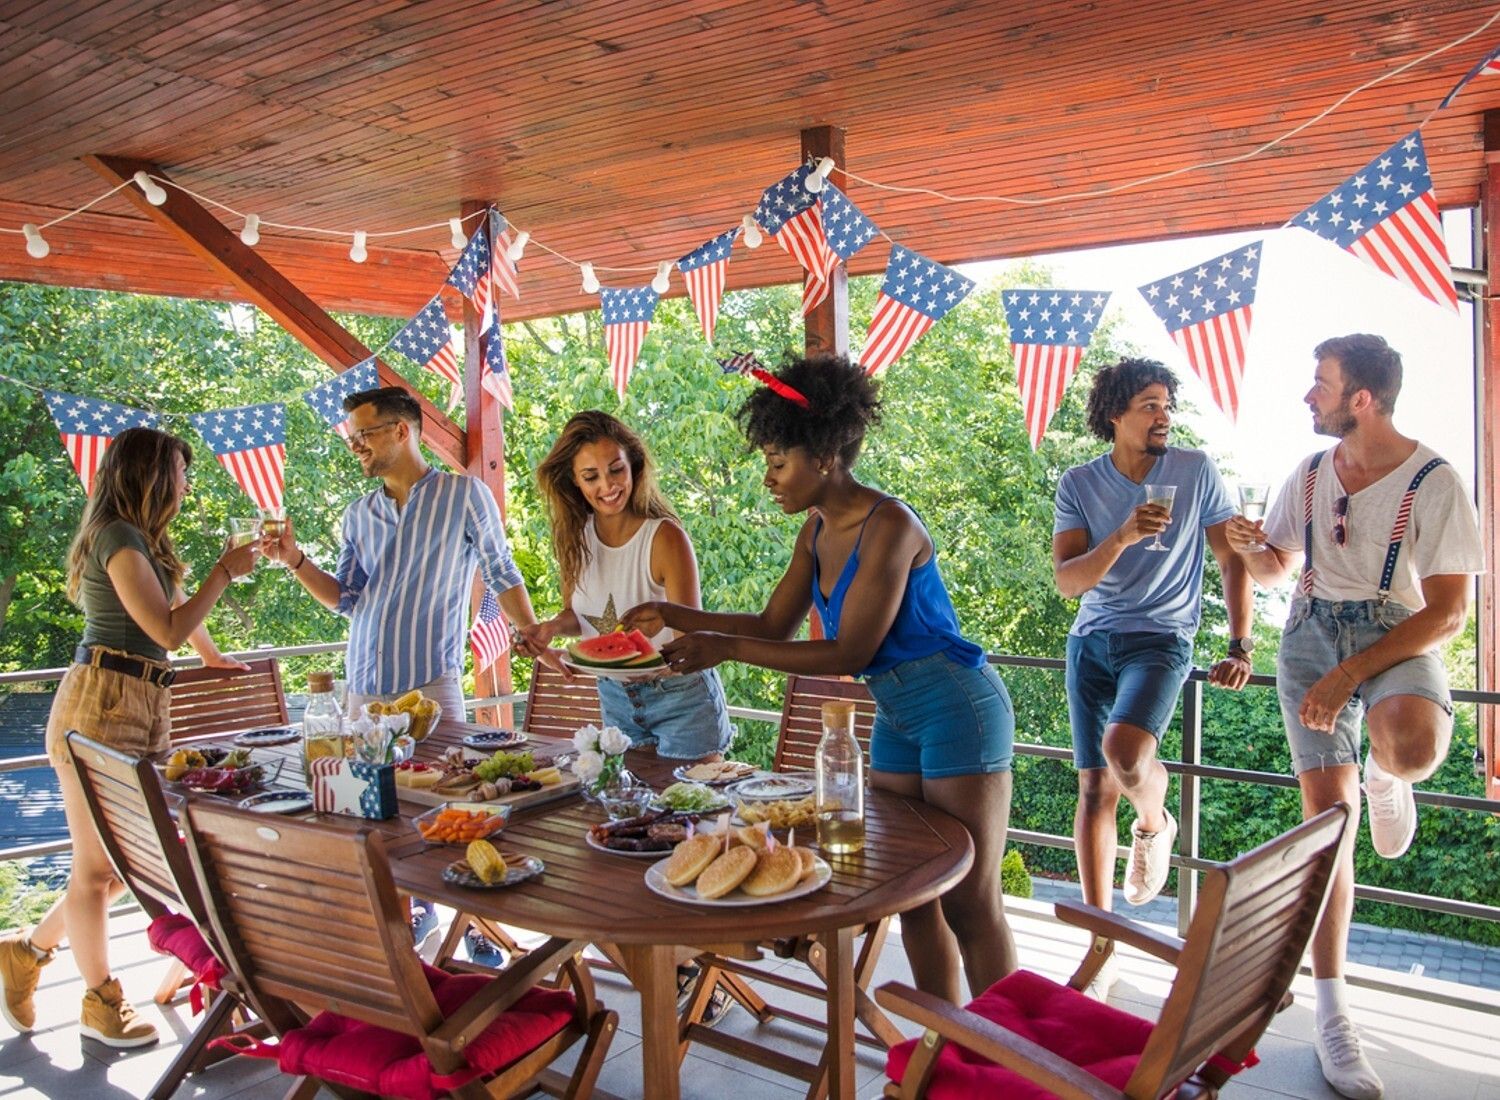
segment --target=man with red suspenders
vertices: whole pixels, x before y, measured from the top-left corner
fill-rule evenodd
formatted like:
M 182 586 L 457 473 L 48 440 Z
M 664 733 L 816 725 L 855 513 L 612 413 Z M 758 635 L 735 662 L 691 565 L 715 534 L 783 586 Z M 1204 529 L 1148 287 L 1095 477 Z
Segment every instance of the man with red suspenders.
M 1315 349 L 1315 381 L 1305 398 L 1317 433 L 1337 437 L 1339 444 L 1300 463 L 1275 500 L 1264 527 L 1238 516 L 1228 522 L 1225 535 L 1257 581 L 1268 586 L 1282 582 L 1302 557 L 1301 580 L 1284 631 L 1278 658 L 1278 690 L 1306 818 L 1340 801 L 1358 808 L 1361 719 L 1370 735 L 1363 773 L 1373 847 L 1384 858 L 1397 858 L 1408 849 L 1417 827 L 1412 785 L 1431 776 L 1448 753 L 1453 708 L 1439 649 L 1466 625 L 1474 574 L 1484 571 L 1483 551 L 1472 499 L 1452 466 L 1426 446 L 1397 432 L 1391 419 L 1402 379 L 1401 357 L 1379 336 L 1358 334 L 1326 340 Z M 1345 998 L 1343 971 L 1353 904 L 1353 832 L 1338 862 L 1312 947 L 1319 1060 L 1326 1080 L 1346 1098 L 1380 1098 L 1384 1088 L 1362 1051 Z

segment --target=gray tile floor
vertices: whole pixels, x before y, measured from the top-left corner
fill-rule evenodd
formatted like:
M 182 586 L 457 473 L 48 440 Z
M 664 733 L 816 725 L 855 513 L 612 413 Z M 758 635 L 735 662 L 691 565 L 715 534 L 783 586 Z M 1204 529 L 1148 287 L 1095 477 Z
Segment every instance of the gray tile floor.
M 38 998 L 38 1031 L 28 1037 L 0 1036 L 0 1098 L 45 1097 L 117 1100 L 144 1095 L 193 1023 L 186 1005 L 160 1009 L 149 1000 L 167 965 L 145 947 L 140 913 L 119 916 L 112 927 L 112 956 L 129 995 L 163 1033 L 163 1042 L 155 1048 L 120 1056 L 78 1037 L 76 1020 L 81 988 L 66 951 L 45 972 Z M 1356 986 L 1351 997 L 1369 1051 L 1392 1100 L 1500 1100 L 1500 998 L 1488 1013 Z M 1269 1100 L 1292 1097 L 1335 1100 L 1335 1095 L 1322 1081 L 1311 1044 L 1311 987 L 1306 977 L 1296 982 L 1297 1003 L 1278 1017 L 1259 1048 L 1262 1063 L 1237 1078 L 1223 1094 L 1230 1100 Z M 791 1098 L 803 1094 L 798 1082 L 701 1047 L 689 1055 L 682 1072 L 684 1098 Z M 1084 946 L 1079 932 L 1052 921 L 1048 905 L 1018 901 L 1011 911 L 1024 966 L 1060 979 L 1072 971 Z M 638 1000 L 617 976 L 601 974 L 599 994 L 621 1014 L 621 1028 L 602 1075 L 600 1086 L 623 1097 L 641 1097 Z M 183 1098 L 271 1099 L 282 1095 L 287 1085 L 270 1063 L 240 1059 L 220 1065 L 189 1081 L 177 1095 Z M 1114 1000 L 1117 1007 L 1153 1016 L 1168 988 L 1171 973 L 1157 962 L 1126 949 Z M 860 1098 L 878 1097 L 883 1081 L 883 1057 L 861 1047 L 858 1061 Z M 794 1024 L 769 1024 L 774 1041 L 793 1055 L 812 1052 L 812 1035 Z M 893 937 L 881 962 L 879 980 L 909 980 L 898 937 Z M 761 1029 L 744 1012 L 734 1011 L 720 1026 L 726 1032 L 748 1035 Z M 1416 984 L 1438 993 L 1470 995 L 1475 991 L 1419 978 Z M 790 968 L 799 964 L 775 960 L 771 965 Z

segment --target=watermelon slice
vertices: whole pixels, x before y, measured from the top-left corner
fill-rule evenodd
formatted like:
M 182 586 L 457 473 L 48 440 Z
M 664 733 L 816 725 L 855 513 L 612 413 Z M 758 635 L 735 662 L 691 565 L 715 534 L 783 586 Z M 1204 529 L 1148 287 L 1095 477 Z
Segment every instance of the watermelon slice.
M 610 633 L 577 641 L 566 646 L 569 657 L 578 665 L 598 667 L 619 667 L 627 664 L 641 655 L 637 647 L 624 633 Z
M 657 649 L 645 635 L 638 629 L 633 629 L 624 635 L 635 647 L 637 652 L 643 656 L 652 656 L 657 655 Z

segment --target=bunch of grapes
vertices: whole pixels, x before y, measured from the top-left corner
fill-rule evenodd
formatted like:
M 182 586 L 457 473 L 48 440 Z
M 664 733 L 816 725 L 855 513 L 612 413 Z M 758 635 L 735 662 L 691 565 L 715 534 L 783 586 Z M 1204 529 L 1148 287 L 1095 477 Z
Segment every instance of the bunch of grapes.
M 535 767 L 533 755 L 530 751 L 516 752 L 498 751 L 493 756 L 477 765 L 473 770 L 481 780 L 492 782 L 501 777 L 513 777 L 529 773 Z

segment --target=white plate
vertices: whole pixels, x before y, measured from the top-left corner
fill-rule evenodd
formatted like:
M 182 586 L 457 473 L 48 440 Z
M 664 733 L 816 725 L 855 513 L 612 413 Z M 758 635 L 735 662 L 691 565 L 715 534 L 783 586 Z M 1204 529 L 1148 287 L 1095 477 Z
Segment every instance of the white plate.
M 698 779 L 688 774 L 691 769 L 700 765 L 694 764 L 678 765 L 671 774 L 680 781 L 701 783 L 711 787 L 724 787 L 734 783 L 743 782 L 756 776 L 770 774 L 755 770 L 735 778 L 719 780 L 708 780 Z
M 512 748 L 525 743 L 528 739 L 528 735 L 521 731 L 496 729 L 488 732 L 468 734 L 461 739 L 463 745 L 472 748 L 489 751 Z
M 739 781 L 726 788 L 725 794 L 734 799 L 760 801 L 797 800 L 815 792 L 816 780 L 812 773 L 784 773 L 757 776 Z
M 831 880 L 831 867 L 820 857 L 816 857 L 816 867 L 814 874 L 784 893 L 768 897 L 752 897 L 744 894 L 737 889 L 724 897 L 713 899 L 700 899 L 694 886 L 676 887 L 667 882 L 662 869 L 666 859 L 660 860 L 645 871 L 646 886 L 655 893 L 671 900 L 707 907 L 741 907 L 763 905 L 799 898 L 815 892 L 825 886 Z
M 587 666 L 575 664 L 565 656 L 561 658 L 563 664 L 574 672 L 593 675 L 599 678 L 628 682 L 637 682 L 654 680 L 673 674 L 669 666 L 665 664 L 648 668 L 624 668 Z
M 596 840 L 591 831 L 584 833 L 586 846 L 609 855 L 639 859 L 660 860 L 671 856 L 672 848 L 650 851 L 634 851 L 609 848 Z

